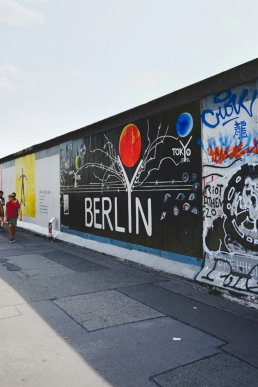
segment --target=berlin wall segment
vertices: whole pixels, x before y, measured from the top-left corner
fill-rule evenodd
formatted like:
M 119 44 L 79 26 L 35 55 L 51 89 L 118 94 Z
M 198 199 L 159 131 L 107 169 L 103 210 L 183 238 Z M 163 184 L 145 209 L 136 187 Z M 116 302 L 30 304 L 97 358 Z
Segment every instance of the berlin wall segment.
M 200 105 L 198 101 L 153 115 L 104 132 L 61 144 L 60 149 L 60 170 L 62 201 L 61 222 L 63 231 L 70 229 L 124 243 L 154 249 L 162 255 L 166 252 L 199 258 L 203 257 L 202 248 L 201 151 L 196 139 L 200 137 Z
M 200 282 L 256 297 L 258 292 L 258 230 L 258 130 L 257 126 L 258 118 L 258 59 L 238 67 L 113 117 L 29 148 L 0 160 L 1 168 L 2 189 L 6 192 L 17 191 L 23 206 L 28 220 L 36 224 L 45 224 L 49 213 L 59 206 L 59 193 L 61 189 L 61 212 L 55 215 L 60 221 L 61 231 L 144 251 L 151 252 L 166 258 L 180 260 L 191 257 L 196 265 L 203 261 L 203 267 L 197 277 Z M 47 169 L 55 170 L 52 179 L 46 182 Z M 35 187 L 35 193 L 30 197 L 31 186 Z M 60 176 L 60 186 L 57 181 Z
M 256 80 L 202 99 L 202 110 L 201 114 L 202 128 L 202 137 L 203 203 L 204 226 L 203 231 L 203 247 L 205 255 L 204 267 L 198 275 L 196 280 L 239 293 L 249 295 L 258 295 L 258 162 L 258 117 L 257 80 Z

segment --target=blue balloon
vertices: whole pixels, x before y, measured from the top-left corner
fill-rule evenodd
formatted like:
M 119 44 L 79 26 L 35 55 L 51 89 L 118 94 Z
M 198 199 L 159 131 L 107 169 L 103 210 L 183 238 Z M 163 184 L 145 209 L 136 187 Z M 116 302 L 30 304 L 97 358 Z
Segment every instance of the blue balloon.
M 183 137 L 187 136 L 191 131 L 193 127 L 193 119 L 190 113 L 184 112 L 186 113 L 182 113 L 178 118 L 176 122 L 176 129 L 178 136 Z

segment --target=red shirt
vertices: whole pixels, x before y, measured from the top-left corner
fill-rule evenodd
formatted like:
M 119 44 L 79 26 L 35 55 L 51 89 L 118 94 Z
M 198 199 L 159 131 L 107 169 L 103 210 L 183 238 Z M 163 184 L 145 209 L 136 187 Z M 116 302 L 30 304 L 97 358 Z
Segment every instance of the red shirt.
M 18 201 L 10 202 L 9 200 L 6 204 L 7 216 L 7 218 L 18 218 L 18 210 L 20 207 L 20 205 Z

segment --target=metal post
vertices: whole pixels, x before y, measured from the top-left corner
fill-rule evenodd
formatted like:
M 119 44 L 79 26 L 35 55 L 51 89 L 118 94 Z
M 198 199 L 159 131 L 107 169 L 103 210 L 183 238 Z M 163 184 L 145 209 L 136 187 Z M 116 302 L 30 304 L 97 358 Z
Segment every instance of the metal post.
M 56 218 L 51 218 L 48 224 L 48 234 L 51 239 L 52 239 L 52 227 L 53 223 Z

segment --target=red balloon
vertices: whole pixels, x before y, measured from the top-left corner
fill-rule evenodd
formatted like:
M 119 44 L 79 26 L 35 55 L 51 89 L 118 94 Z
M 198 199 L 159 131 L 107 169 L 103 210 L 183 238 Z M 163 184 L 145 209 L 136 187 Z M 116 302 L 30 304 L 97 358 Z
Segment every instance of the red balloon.
M 120 157 L 123 163 L 126 167 L 131 167 L 135 165 L 139 158 L 141 150 L 141 137 L 140 132 L 136 125 L 132 124 L 127 124 L 129 125 L 125 126 L 121 134 L 119 144 L 119 151 Z

